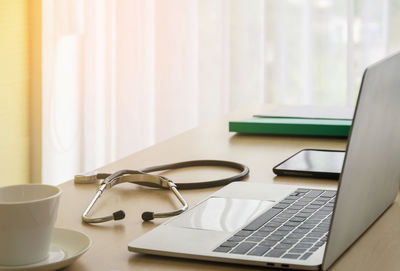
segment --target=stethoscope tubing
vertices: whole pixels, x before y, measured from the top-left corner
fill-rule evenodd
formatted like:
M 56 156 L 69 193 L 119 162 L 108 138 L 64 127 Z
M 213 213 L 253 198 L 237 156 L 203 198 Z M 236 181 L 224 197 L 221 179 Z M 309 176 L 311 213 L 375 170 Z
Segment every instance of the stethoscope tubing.
M 145 168 L 141 170 L 142 172 L 149 173 L 167 170 L 177 169 L 190 167 L 207 166 L 211 166 L 231 168 L 236 169 L 241 172 L 236 175 L 231 177 L 208 181 L 179 183 L 174 182 L 178 189 L 182 190 L 197 189 L 207 188 L 214 187 L 223 186 L 235 181 L 240 181 L 247 177 L 249 173 L 249 168 L 243 164 L 235 162 L 222 160 L 193 160 L 189 161 L 154 166 Z

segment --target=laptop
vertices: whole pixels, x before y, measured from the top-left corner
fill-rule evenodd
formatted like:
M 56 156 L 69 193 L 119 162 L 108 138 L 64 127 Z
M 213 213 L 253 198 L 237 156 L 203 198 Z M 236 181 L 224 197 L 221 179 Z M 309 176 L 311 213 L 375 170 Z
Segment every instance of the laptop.
M 400 53 L 380 61 L 366 69 L 364 73 L 348 143 L 344 163 L 337 190 L 326 190 L 275 184 L 266 184 L 259 182 L 238 182 L 225 186 L 186 212 L 169 220 L 128 244 L 129 251 L 149 254 L 268 267 L 310 270 L 326 270 L 367 230 L 394 201 L 399 188 L 400 174 L 400 123 L 398 119 L 400 112 Z

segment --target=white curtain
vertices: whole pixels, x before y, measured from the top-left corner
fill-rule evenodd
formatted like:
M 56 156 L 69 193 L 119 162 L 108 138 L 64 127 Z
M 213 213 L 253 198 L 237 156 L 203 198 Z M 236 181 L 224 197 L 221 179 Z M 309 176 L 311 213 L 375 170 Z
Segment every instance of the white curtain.
M 400 36 L 397 32 L 400 4 L 394 0 L 282 0 L 92 0 L 43 0 L 43 123 L 42 176 L 43 182 L 56 184 L 72 178 L 75 173 L 91 170 L 184 131 L 237 108 L 256 103 L 343 105 L 354 103 L 364 67 L 398 48 Z

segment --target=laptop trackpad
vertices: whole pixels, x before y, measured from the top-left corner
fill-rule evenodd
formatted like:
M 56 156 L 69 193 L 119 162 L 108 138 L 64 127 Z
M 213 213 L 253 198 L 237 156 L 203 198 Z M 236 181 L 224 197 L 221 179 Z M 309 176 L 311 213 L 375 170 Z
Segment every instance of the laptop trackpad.
M 237 199 L 216 197 L 212 197 L 169 222 L 168 225 L 173 226 L 196 229 L 233 232 L 249 223 L 253 219 L 273 206 L 276 202 L 272 201 L 265 201 L 249 199 Z

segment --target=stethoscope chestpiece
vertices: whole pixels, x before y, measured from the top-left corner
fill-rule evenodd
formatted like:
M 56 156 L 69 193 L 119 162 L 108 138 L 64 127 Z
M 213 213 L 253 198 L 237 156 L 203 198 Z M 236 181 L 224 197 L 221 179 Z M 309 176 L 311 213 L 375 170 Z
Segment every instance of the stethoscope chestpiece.
M 126 170 L 122 170 L 106 177 L 99 187 L 94 197 L 82 216 L 82 221 L 86 223 L 100 223 L 112 220 L 120 220 L 125 218 L 125 212 L 121 210 L 115 212 L 111 215 L 97 218 L 93 218 L 89 217 L 89 212 L 107 187 L 110 188 L 121 183 L 128 182 L 152 187 L 167 188 L 171 190 L 182 204 L 182 208 L 169 212 L 160 213 L 148 212 L 144 212 L 141 218 L 145 221 L 149 221 L 155 218 L 168 217 L 179 214 L 185 211 L 188 207 L 187 203 L 177 189 L 175 184 L 167 178 L 162 176 L 145 173 L 140 171 Z M 91 178 L 90 176 L 86 178 Z

